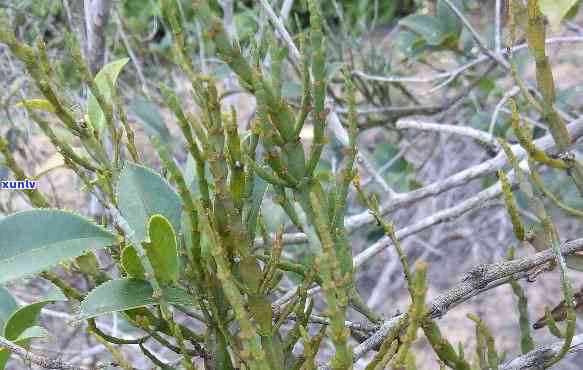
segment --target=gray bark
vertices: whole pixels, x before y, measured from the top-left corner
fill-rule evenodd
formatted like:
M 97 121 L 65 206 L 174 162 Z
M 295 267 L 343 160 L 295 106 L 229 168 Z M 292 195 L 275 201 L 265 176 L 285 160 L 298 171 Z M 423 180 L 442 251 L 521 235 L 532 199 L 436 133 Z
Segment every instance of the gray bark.
M 96 74 L 101 68 L 105 62 L 105 31 L 109 18 L 112 0 L 84 0 L 84 8 L 86 35 L 86 53 L 87 61 L 93 74 Z

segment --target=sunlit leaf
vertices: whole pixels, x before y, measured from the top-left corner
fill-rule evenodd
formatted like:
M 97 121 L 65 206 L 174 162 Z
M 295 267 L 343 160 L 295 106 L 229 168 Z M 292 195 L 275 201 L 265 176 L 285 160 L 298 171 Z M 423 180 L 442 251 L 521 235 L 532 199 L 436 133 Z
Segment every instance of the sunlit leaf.
M 121 213 L 136 234 L 136 238 L 140 241 L 145 240 L 147 235 L 146 228 L 148 222 L 151 216 L 155 214 L 161 214 L 169 220 L 175 230 L 179 230 L 180 226 L 181 212 L 182 208 L 179 196 L 169 184 L 157 174 L 148 168 L 132 163 L 127 163 L 120 174 L 116 191 L 116 195 L 118 202 L 118 206 Z
M 143 242 L 146 254 L 152 265 L 157 280 L 163 284 L 167 284 L 178 281 L 179 275 L 179 265 L 177 249 L 177 242 L 175 232 L 169 221 L 164 217 L 160 215 L 155 215 L 150 218 L 148 226 L 148 232 L 149 242 Z
M 106 101 L 110 101 L 111 99 L 112 93 L 110 85 L 115 86 L 116 81 L 122 69 L 128 62 L 130 58 L 123 58 L 106 64 L 98 73 L 95 78 L 95 82 L 101 94 Z M 97 100 L 94 95 L 90 93 L 89 96 L 87 111 L 88 116 L 91 123 L 95 129 L 99 130 L 105 125 L 105 116 Z
M 30 109 L 34 109 L 52 113 L 56 112 L 54 107 L 48 100 L 42 99 L 30 99 L 28 100 L 20 101 L 15 104 L 15 107 L 26 107 Z
M 554 31 L 558 31 L 560 24 L 563 19 L 568 13 L 573 6 L 579 1 L 577 0 L 539 0 L 539 4 L 541 12 L 546 16 L 551 26 Z

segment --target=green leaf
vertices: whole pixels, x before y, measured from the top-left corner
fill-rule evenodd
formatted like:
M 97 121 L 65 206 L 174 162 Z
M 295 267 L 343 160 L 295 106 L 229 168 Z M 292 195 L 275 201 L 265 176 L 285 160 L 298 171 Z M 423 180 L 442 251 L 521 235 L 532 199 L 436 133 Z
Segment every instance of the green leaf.
M 462 30 L 462 24 L 459 18 L 442 0 L 438 0 L 437 5 L 437 17 L 440 21 L 444 30 L 446 30 L 449 34 L 459 38 Z M 463 5 L 461 0 L 451 0 L 458 10 L 463 9 Z
M 408 16 L 400 21 L 401 24 L 417 34 L 421 37 L 430 45 L 436 46 L 441 44 L 451 35 L 438 18 L 427 15 L 422 15 L 416 14 Z
M 553 31 L 558 31 L 560 24 L 563 19 L 568 13 L 571 8 L 579 1 L 577 0 L 539 0 L 539 4 L 541 12 L 546 16 L 550 24 Z
M 119 75 L 122 69 L 129 60 L 129 58 L 124 58 L 106 64 L 97 74 L 95 78 L 95 82 L 99 91 L 106 101 L 110 101 L 112 93 L 110 85 L 114 86 Z M 87 111 L 88 116 L 91 123 L 96 130 L 101 130 L 105 123 L 105 116 L 94 95 L 90 93 L 89 96 Z
M 149 134 L 158 137 L 162 143 L 168 144 L 172 142 L 170 133 L 161 114 L 156 105 L 144 99 L 138 98 L 132 104 L 129 109 L 131 111 L 137 115 L 143 123 L 146 130 Z
M 178 281 L 179 275 L 179 262 L 178 258 L 176 237 L 174 229 L 168 220 L 163 215 L 155 215 L 150 218 L 148 228 L 148 234 L 150 242 L 143 242 L 146 254 L 152 265 L 156 279 L 162 284 L 167 284 Z
M 54 113 L 55 109 L 53 105 L 47 100 L 43 99 L 30 99 L 28 100 L 24 100 L 16 103 L 14 107 L 27 107 L 31 109 L 41 110 L 42 111 Z
M 90 276 L 99 276 L 102 272 L 97 257 L 92 252 L 88 252 L 80 256 L 75 259 L 74 264 L 81 272 Z
M 31 326 L 24 330 L 20 335 L 15 341 L 17 343 L 21 341 L 33 339 L 43 339 L 51 337 L 51 334 L 44 328 L 40 326 Z
M 141 279 L 145 279 L 145 270 L 141 262 L 136 250 L 132 245 L 129 245 L 124 248 L 122 252 L 121 259 L 122 266 L 126 273 L 131 277 Z
M 4 325 L 12 313 L 18 309 L 18 305 L 16 301 L 9 291 L 5 287 L 0 286 L 0 333 L 3 333 Z
M 119 279 L 115 280 L 111 280 L 99 286 L 89 293 L 80 306 L 75 320 L 79 321 L 99 316 L 105 314 L 158 304 L 158 301 L 152 297 L 153 292 L 153 288 L 147 281 L 139 279 Z M 162 290 L 162 298 L 170 304 L 193 305 L 193 299 L 189 296 L 187 292 L 179 288 L 171 287 L 167 287 Z
M 8 289 L 7 289 L 0 285 L 0 333 L 4 333 L 4 324 L 8 319 L 12 313 L 18 309 L 18 304 Z
M 0 370 L 4 370 L 5 366 L 9 359 L 11 354 L 8 350 L 4 349 L 0 349 Z
M 19 308 L 11 314 L 7 321 L 3 331 L 3 336 L 10 340 L 16 340 L 20 338 L 25 331 L 36 323 L 41 310 L 45 305 L 61 301 L 66 301 L 66 298 L 59 289 L 55 287 L 44 299 Z
M 147 223 L 152 215 L 157 214 L 161 214 L 169 220 L 175 230 L 180 229 L 180 221 L 182 205 L 179 196 L 165 180 L 148 168 L 132 163 L 127 163 L 120 174 L 116 191 L 116 196 L 120 212 L 136 234 L 136 238 L 140 241 L 145 240 L 147 235 L 146 230 Z
M 66 211 L 42 209 L 14 213 L 0 220 L 0 283 L 2 283 L 27 276 L 50 268 L 62 261 L 68 260 L 83 254 L 87 251 L 112 245 L 115 241 L 114 235 L 81 216 Z

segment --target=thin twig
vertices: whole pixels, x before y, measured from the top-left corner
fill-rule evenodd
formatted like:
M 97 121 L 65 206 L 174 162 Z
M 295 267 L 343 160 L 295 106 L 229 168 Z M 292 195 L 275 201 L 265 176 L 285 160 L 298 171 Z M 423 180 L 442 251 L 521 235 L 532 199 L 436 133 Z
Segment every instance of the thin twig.
M 293 59 L 298 64 L 301 60 L 301 54 L 299 50 L 293 41 L 289 33 L 285 27 L 281 18 L 277 16 L 275 12 L 269 3 L 265 0 L 260 0 L 261 5 L 269 18 L 274 25 L 279 35 L 280 35 L 287 45 L 292 54 Z
M 498 55 L 501 51 L 501 37 L 502 29 L 501 25 L 502 9 L 502 0 L 496 0 L 495 7 L 495 51 Z
M 41 356 L 33 353 L 18 345 L 0 336 L 0 346 L 17 355 L 22 358 L 25 363 L 32 363 L 46 369 L 88 370 L 87 368 L 74 365 L 63 362 L 58 360 L 50 359 Z
M 378 81 L 381 82 L 401 82 L 422 83 L 426 83 L 458 75 L 469 69 L 490 59 L 488 55 L 482 54 L 473 60 L 451 70 L 424 76 L 385 76 L 371 75 L 359 70 L 354 70 L 352 73 L 357 75 L 365 79 Z M 583 42 L 583 36 L 563 36 L 561 37 L 548 38 L 545 42 L 546 44 L 575 43 Z M 528 49 L 528 45 L 525 43 L 515 46 L 511 49 L 513 53 L 519 51 Z
M 491 135 L 493 135 L 494 130 L 500 110 L 503 108 L 507 101 L 516 95 L 520 92 L 520 88 L 518 86 L 514 86 L 513 88 L 507 91 L 496 105 L 492 115 L 490 124 L 488 132 Z
M 130 41 L 124 29 L 124 25 L 120 15 L 116 9 L 116 20 L 122 41 L 126 49 L 135 68 L 142 87 L 142 90 L 146 96 L 150 97 L 150 94 L 145 77 L 144 76 L 141 64 L 139 60 L 135 54 L 131 46 Z
M 84 9 L 87 40 L 86 49 L 86 58 L 89 64 L 92 74 L 96 74 L 105 63 L 105 31 L 109 18 L 112 1 L 110 0 L 84 0 Z
M 498 369 L 501 370 L 515 370 L 533 368 L 540 369 L 544 364 L 544 363 L 560 352 L 563 345 L 563 341 L 559 341 L 547 346 L 537 348 L 521 356 L 517 357 L 502 364 Z M 579 334 L 573 337 L 568 353 L 571 354 L 577 353 L 583 351 L 583 334 Z
M 441 124 L 433 122 L 425 122 L 414 119 L 410 119 L 398 121 L 396 125 L 397 129 L 413 129 L 427 131 L 433 131 L 459 135 L 472 138 L 493 147 L 497 152 L 499 149 L 499 145 L 496 139 L 493 135 L 480 130 L 465 126 L 460 126 L 445 124 Z
M 455 5 L 449 0 L 442 0 L 456 15 L 460 19 L 463 24 L 470 32 L 472 36 L 482 51 L 491 58 L 507 69 L 509 68 L 509 63 L 504 59 L 503 59 L 502 55 L 491 51 L 486 44 L 481 38 L 478 33 L 467 19 Z

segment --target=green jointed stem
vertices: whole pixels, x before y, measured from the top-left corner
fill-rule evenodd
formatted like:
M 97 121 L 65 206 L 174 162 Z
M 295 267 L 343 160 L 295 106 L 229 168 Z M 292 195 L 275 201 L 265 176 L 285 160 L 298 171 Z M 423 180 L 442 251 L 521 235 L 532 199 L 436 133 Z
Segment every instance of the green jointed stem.
M 80 136 L 80 131 L 73 114 L 61 101 L 57 96 L 53 88 L 49 82 L 45 77 L 43 68 L 41 68 L 34 51 L 31 47 L 20 42 L 16 38 L 13 31 L 8 29 L 8 25 L 5 24 L 0 26 L 0 42 L 7 45 L 17 59 L 24 63 L 26 69 L 41 92 L 54 108 L 57 116 L 70 131 Z
M 488 367 L 491 369 L 498 369 L 500 362 L 495 346 L 495 340 L 487 326 L 483 320 L 477 316 L 470 313 L 467 317 L 476 323 L 477 329 L 482 335 L 486 340 L 487 353 Z
M 135 144 L 135 135 L 133 129 L 129 123 L 127 117 L 124 106 L 124 103 L 121 98 L 116 92 L 116 89 L 111 88 L 113 101 L 116 109 L 120 120 L 122 122 L 123 128 L 125 131 L 127 143 L 127 149 L 132 159 L 136 163 L 140 163 L 140 159 L 138 151 Z M 121 131 L 119 139 L 121 141 Z
M 160 88 L 165 103 L 172 111 L 178 120 L 179 125 L 183 135 L 187 142 L 189 150 L 194 159 L 201 159 L 202 157 L 201 151 L 198 145 L 194 140 L 191 128 L 191 123 L 188 119 L 181 107 L 178 98 L 169 88 L 164 85 L 163 84 Z
M 544 16 L 540 10 L 539 4 L 538 0 L 528 0 L 528 26 L 526 31 L 526 35 L 529 47 L 533 54 L 535 59 L 537 85 L 543 97 L 545 115 L 549 124 L 551 133 L 561 151 L 565 150 L 571 145 L 571 138 L 564 122 L 561 120 L 554 107 L 555 101 L 555 89 L 553 77 L 549 61 L 546 53 Z
M 308 176 L 312 175 L 320 158 L 325 142 L 325 130 L 328 113 L 325 108 L 326 92 L 325 60 L 326 56 L 325 54 L 324 37 L 322 32 L 320 11 L 315 0 L 309 0 L 308 3 L 310 14 L 310 37 L 312 52 L 312 88 L 313 104 L 314 132 L 314 137 L 307 167 L 307 172 Z
M 349 348 L 347 343 L 349 335 L 349 331 L 345 326 L 346 309 L 348 304 L 348 294 L 345 288 L 345 277 L 341 274 L 340 267 L 331 233 L 319 200 L 314 193 L 310 192 L 309 197 L 310 206 L 313 213 L 313 222 L 318 233 L 322 250 L 321 254 L 315 258 L 323 282 L 322 287 L 326 298 L 327 308 L 330 319 L 331 339 L 334 344 L 336 351 L 331 363 L 333 369 L 346 369 L 352 367 L 352 352 Z
M 199 206 L 198 210 L 200 217 L 202 227 L 211 240 L 212 255 L 217 267 L 217 276 L 221 284 L 224 294 L 231 305 L 235 313 L 235 317 L 240 325 L 240 331 L 239 336 L 243 345 L 243 350 L 240 354 L 243 359 L 249 360 L 253 369 L 260 369 L 270 370 L 261 345 L 257 338 L 257 332 L 254 326 L 250 321 L 243 297 L 234 281 L 229 265 L 225 248 L 223 242 L 211 217 L 212 211 Z
M 537 161 L 558 169 L 566 170 L 570 167 L 561 159 L 552 158 L 543 151 L 537 148 L 534 144 L 532 137 L 532 132 L 528 126 L 521 124 L 517 106 L 513 99 L 510 99 L 510 103 L 512 108 L 512 126 L 515 134 L 520 144 L 528 153 L 530 157 Z
M 561 331 L 558 326 L 553 316 L 550 308 L 549 307 L 545 307 L 545 314 L 546 326 L 547 326 L 550 333 L 556 337 L 562 340 L 565 336 Z
M 354 86 L 351 80 L 347 77 L 346 82 L 347 91 L 349 98 L 349 112 L 348 116 L 349 128 L 349 144 L 345 167 L 342 171 L 337 194 L 337 199 L 340 200 L 333 218 L 332 223 L 336 228 L 344 228 L 344 220 L 346 213 L 348 194 L 349 188 L 356 174 L 355 168 L 355 162 L 358 151 L 356 145 L 356 140 L 358 132 L 357 126 L 356 107 L 356 99 L 354 90 Z
M 521 219 L 517 204 L 516 203 L 512 194 L 512 187 L 506 175 L 503 171 L 498 171 L 498 176 L 500 180 L 507 212 L 509 214 L 511 222 L 513 226 L 514 233 L 518 240 L 525 240 L 525 229 Z
M 404 337 L 402 339 L 402 343 L 396 355 L 394 366 L 398 368 L 404 365 L 411 347 L 417 336 L 417 332 L 419 328 L 422 325 L 426 315 L 426 310 L 425 301 L 427 290 L 427 264 L 424 262 L 417 262 L 415 270 L 416 272 L 412 282 L 410 290 L 413 293 L 411 297 L 412 302 L 408 312 L 409 320 L 409 325 L 406 330 Z
M 239 135 L 238 129 L 237 114 L 235 109 L 231 106 L 231 116 L 224 118 L 225 126 L 225 134 L 227 138 L 227 155 L 230 172 L 230 188 L 233 195 L 233 200 L 237 209 L 240 211 L 242 209 L 245 196 L 246 185 L 244 160 L 242 155 L 241 142 Z
M 13 173 L 17 181 L 25 181 L 30 177 L 27 177 L 22 168 L 18 165 L 9 148 L 8 142 L 0 135 L 0 152 L 4 158 L 4 165 L 10 169 Z M 37 189 L 33 189 L 29 190 L 24 190 L 23 193 L 28 199 L 32 205 L 38 208 L 48 208 L 50 205 L 42 193 Z
M 307 117 L 310 111 L 310 107 L 312 95 L 311 90 L 310 67 L 311 58 L 310 57 L 309 48 L 305 44 L 305 36 L 302 32 L 300 35 L 300 47 L 302 51 L 302 79 L 303 91 L 300 106 L 300 111 L 295 123 L 294 136 L 299 137 Z
M 466 360 L 457 353 L 452 345 L 442 335 L 435 321 L 426 317 L 422 327 L 427 338 L 435 353 L 443 363 L 453 369 L 460 370 L 470 370 L 471 367 Z
M 522 354 L 526 354 L 534 348 L 534 341 L 531 334 L 531 329 L 528 311 L 528 299 L 524 291 L 518 282 L 513 280 L 510 283 L 514 294 L 517 298 L 517 302 L 519 318 L 519 324 L 521 335 L 521 350 Z M 512 260 L 514 257 L 514 247 L 511 247 L 508 254 L 508 260 Z
M 539 173 L 535 163 L 531 160 L 529 160 L 530 178 L 535 186 L 542 192 L 544 196 L 551 200 L 555 205 L 563 210 L 570 215 L 578 218 L 583 219 L 583 211 L 573 208 L 562 202 L 560 198 L 551 191 L 544 183 Z
M 278 177 L 271 171 L 263 166 L 259 165 L 252 159 L 249 156 L 247 159 L 247 164 L 253 169 L 254 173 L 260 177 L 267 182 L 276 186 L 286 187 L 290 187 L 292 185 L 287 182 L 283 180 Z
M 279 204 L 295 226 L 300 230 L 304 230 L 300 220 L 299 216 L 296 211 L 292 203 L 287 195 L 284 187 L 276 185 L 274 185 L 273 189 L 276 194 L 275 199 L 274 197 L 275 202 Z
M 548 217 L 543 220 L 543 229 L 548 236 L 551 243 L 551 248 L 556 258 L 560 273 L 561 283 L 565 301 L 565 305 L 567 312 L 567 316 L 566 320 L 567 326 L 565 332 L 565 339 L 560 351 L 552 358 L 545 363 L 545 368 L 548 368 L 559 362 L 569 351 L 575 333 L 576 325 L 576 316 L 575 312 L 572 286 L 566 273 L 566 267 L 565 262 L 560 250 L 560 240 L 556 227 Z

